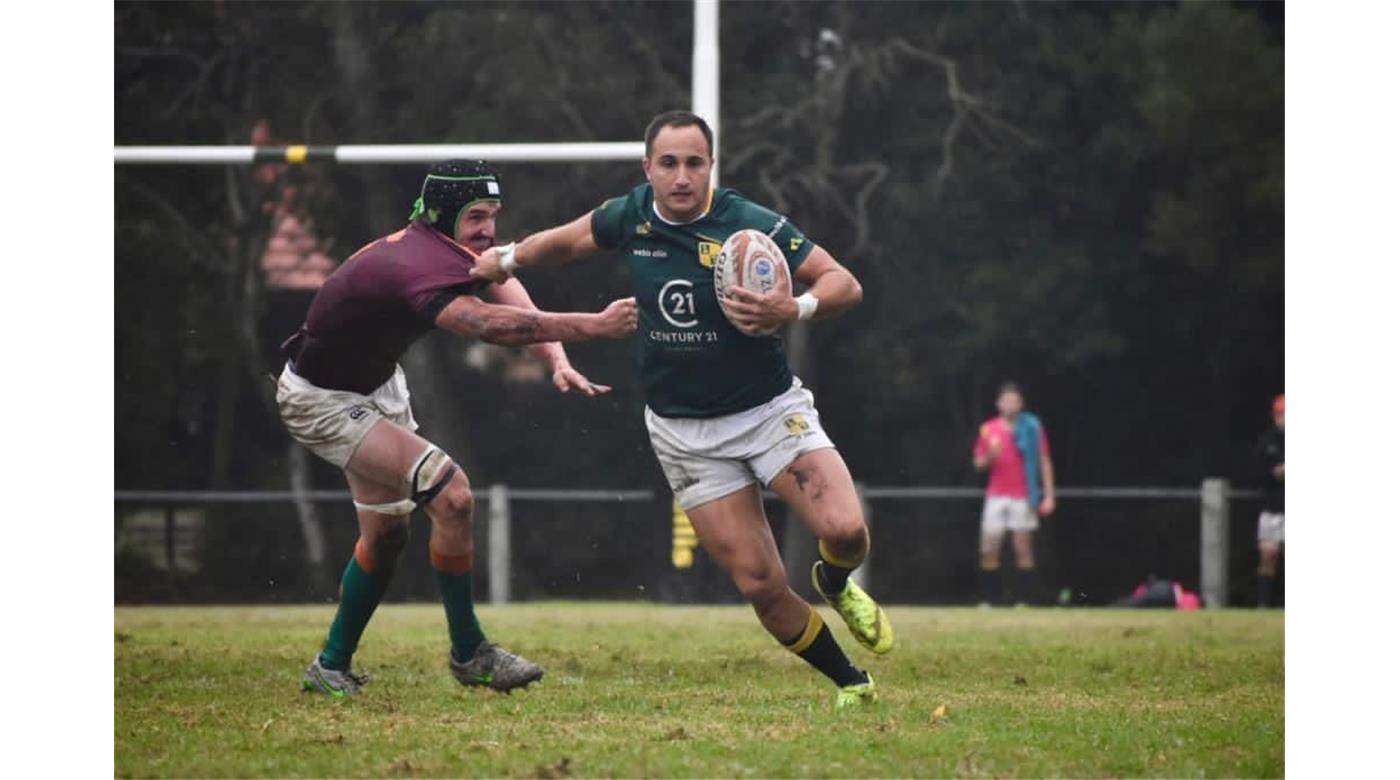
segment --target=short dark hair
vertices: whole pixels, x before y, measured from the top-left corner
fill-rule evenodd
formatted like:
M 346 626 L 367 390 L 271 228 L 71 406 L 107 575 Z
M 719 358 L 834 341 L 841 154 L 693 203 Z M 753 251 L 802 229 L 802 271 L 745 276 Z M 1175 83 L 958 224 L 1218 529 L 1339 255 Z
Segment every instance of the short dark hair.
M 1020 387 L 1015 381 L 1008 380 L 1001 383 L 998 392 L 998 397 L 1007 393 L 1015 393 L 1018 395 L 1024 395 Z
M 677 128 L 691 126 L 699 127 L 706 141 L 710 156 L 714 157 L 713 138 L 713 132 L 704 119 L 691 112 L 683 110 L 672 110 L 657 115 L 649 123 L 645 132 L 645 155 L 649 158 L 652 152 L 653 142 L 663 127 L 673 127 Z

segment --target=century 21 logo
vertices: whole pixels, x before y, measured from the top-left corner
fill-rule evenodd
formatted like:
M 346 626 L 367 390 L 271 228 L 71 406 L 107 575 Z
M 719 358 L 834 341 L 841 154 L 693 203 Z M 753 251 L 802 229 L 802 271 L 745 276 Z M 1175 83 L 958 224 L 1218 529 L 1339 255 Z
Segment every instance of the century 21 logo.
M 658 307 L 665 320 L 675 326 L 685 328 L 695 327 L 698 323 L 695 314 L 695 305 L 692 281 L 684 279 L 674 279 L 663 285 L 658 296 Z

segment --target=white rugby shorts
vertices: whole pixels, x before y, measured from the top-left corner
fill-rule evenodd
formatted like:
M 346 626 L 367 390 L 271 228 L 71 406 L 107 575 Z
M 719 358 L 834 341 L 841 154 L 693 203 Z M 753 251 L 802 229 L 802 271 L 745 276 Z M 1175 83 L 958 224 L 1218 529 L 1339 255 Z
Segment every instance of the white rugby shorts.
M 278 380 L 277 400 L 280 416 L 291 437 L 317 455 L 341 468 L 345 468 L 360 443 L 379 419 L 386 419 L 410 431 L 416 430 L 418 426 L 412 413 L 406 379 L 401 367 L 396 366 L 394 375 L 368 396 L 349 391 L 329 390 L 316 386 L 293 372 L 289 363 Z
M 1268 544 L 1282 544 L 1286 541 L 1284 537 L 1285 522 L 1283 513 L 1260 512 L 1258 528 L 1258 542 Z
M 800 380 L 794 378 L 792 388 L 761 405 L 744 411 L 712 418 L 668 418 L 657 415 L 648 407 L 644 413 L 652 446 L 666 478 L 682 509 L 687 510 L 737 491 L 757 481 L 765 487 L 801 454 L 835 446 L 821 427 L 811 392 L 802 387 Z
M 983 537 L 1000 537 L 1007 531 L 1036 531 L 1039 526 L 1038 516 L 1027 498 L 989 495 L 985 500 L 981 523 L 981 533 Z

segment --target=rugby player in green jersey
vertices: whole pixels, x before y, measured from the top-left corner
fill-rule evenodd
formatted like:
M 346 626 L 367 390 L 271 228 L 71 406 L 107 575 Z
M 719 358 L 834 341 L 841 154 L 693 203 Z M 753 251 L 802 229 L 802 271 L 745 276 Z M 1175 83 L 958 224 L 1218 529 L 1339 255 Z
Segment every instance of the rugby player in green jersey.
M 881 655 L 891 649 L 895 639 L 885 611 L 849 577 L 869 554 L 870 538 L 849 468 L 822 428 L 810 393 L 790 371 L 779 336 L 748 336 L 726 318 L 722 305 L 746 330 L 764 331 L 791 320 L 834 317 L 860 303 L 863 291 L 853 275 L 785 218 L 729 189 L 710 190 L 714 136 L 703 118 L 674 110 L 655 117 L 645 131 L 645 183 L 571 222 L 483 252 L 472 273 L 481 278 L 504 282 L 518 267 L 538 267 L 612 249 L 626 257 L 638 306 L 642 377 L 647 401 L 645 417 L 653 448 L 669 483 L 707 552 L 724 566 L 768 633 L 838 685 L 838 707 L 875 700 L 871 675 L 853 665 L 816 611 L 791 589 L 762 506 L 760 486 L 768 486 L 797 511 L 819 539 L 820 558 L 811 570 L 815 587 L 840 614 L 861 646 Z M 795 280 L 809 288 L 801 297 L 785 293 L 757 294 L 739 287 L 722 303 L 714 291 L 713 264 L 726 238 L 743 229 L 759 229 L 780 245 Z

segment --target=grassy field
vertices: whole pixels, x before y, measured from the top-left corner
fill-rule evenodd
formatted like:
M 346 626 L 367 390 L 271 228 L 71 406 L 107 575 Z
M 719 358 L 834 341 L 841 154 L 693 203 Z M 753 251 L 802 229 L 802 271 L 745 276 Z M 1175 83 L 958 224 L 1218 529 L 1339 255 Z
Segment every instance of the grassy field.
M 824 611 L 838 638 L 877 678 L 881 699 L 874 707 L 837 713 L 831 684 L 766 637 L 747 608 L 588 603 L 535 603 L 480 609 L 490 637 L 546 666 L 543 683 L 512 696 L 461 688 L 446 671 L 446 625 L 438 605 L 388 605 L 374 617 L 356 661 L 375 678 L 358 700 L 336 701 L 299 693 L 300 673 L 319 647 L 332 607 L 116 608 L 115 613 L 115 764 L 117 776 L 482 776 L 533 777 L 1214 776 L 1275 777 L 1284 774 L 1284 670 L 1282 613 L 891 608 L 899 643 L 889 657 L 875 658 L 857 647 L 833 612 Z

